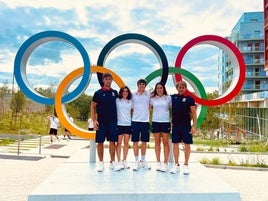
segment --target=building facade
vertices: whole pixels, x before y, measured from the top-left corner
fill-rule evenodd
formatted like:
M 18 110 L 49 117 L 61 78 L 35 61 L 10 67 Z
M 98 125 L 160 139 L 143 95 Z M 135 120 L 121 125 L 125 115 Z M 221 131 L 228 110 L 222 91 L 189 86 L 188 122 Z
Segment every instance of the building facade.
M 267 60 L 265 57 L 266 48 L 265 37 L 265 33 L 264 12 L 246 12 L 241 17 L 236 24 L 227 38 L 237 46 L 243 56 L 246 67 L 246 77 L 245 82 L 238 96 L 228 103 L 227 107 L 232 108 L 232 114 L 228 114 L 228 110 L 220 111 L 223 112 L 225 117 L 232 116 L 233 119 L 235 115 L 235 123 L 239 129 L 243 131 L 244 136 L 250 136 L 254 138 L 264 139 L 268 139 L 268 68 L 265 68 L 265 61 Z M 227 54 L 223 51 L 221 51 L 220 58 L 219 93 L 222 94 L 228 89 L 233 78 L 233 71 L 234 67 L 231 62 Z
M 264 47 L 265 45 L 264 54 L 265 63 L 264 66 L 265 70 L 268 70 L 268 47 L 267 49 L 268 45 L 268 0 L 264 0 L 263 3 L 264 7 L 263 11 L 264 9 Z

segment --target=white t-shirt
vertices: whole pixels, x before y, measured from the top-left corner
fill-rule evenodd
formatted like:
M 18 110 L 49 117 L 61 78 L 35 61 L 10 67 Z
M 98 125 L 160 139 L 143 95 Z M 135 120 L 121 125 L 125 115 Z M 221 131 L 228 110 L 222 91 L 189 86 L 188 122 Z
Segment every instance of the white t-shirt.
M 117 125 L 124 126 L 131 126 L 131 110 L 133 106 L 133 101 L 131 100 L 127 100 L 118 98 L 116 99 L 117 115 Z
M 57 129 L 58 129 L 59 121 L 57 117 L 51 117 L 49 118 L 50 122 L 50 128 Z
M 146 91 L 144 93 L 140 94 L 137 92 L 132 93 L 133 107 L 133 114 L 132 121 L 139 122 L 149 122 L 149 109 L 150 97 L 150 93 Z
M 156 96 L 152 98 L 151 97 L 150 104 L 153 108 L 152 119 L 152 121 L 157 122 L 170 122 L 170 114 L 169 109 L 171 105 L 171 96 L 167 95 L 163 95 L 162 97 Z

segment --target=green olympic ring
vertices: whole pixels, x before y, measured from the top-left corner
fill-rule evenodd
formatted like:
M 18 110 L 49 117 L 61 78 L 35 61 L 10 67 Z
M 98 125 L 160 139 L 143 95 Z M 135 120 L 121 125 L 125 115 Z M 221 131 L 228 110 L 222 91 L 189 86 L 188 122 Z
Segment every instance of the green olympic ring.
M 199 92 L 199 94 L 203 99 L 207 99 L 207 95 L 205 91 L 204 87 L 200 81 L 195 75 L 188 71 L 184 69 L 180 68 L 173 67 L 169 67 L 169 74 L 175 73 L 180 74 L 182 75 L 184 79 L 188 81 L 194 89 L 196 91 L 194 92 Z M 200 127 L 206 116 L 207 110 L 207 106 L 201 105 L 200 113 L 199 110 L 200 105 L 198 105 L 198 110 L 197 108 L 199 115 L 198 113 L 197 124 L 197 128 Z M 145 79 L 147 82 L 148 83 L 152 81 L 155 78 L 159 76 L 161 76 L 162 70 L 163 69 L 158 69 L 149 74 Z

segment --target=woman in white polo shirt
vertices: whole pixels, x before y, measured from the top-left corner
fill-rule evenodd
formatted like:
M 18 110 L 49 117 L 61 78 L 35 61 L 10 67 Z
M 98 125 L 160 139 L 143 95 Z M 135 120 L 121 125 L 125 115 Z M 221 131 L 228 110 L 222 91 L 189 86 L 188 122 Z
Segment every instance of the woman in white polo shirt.
M 170 116 L 171 98 L 167 93 L 166 89 L 163 83 L 162 82 L 158 82 L 155 86 L 153 93 L 152 91 L 152 96 L 150 101 L 150 105 L 153 111 L 152 114 L 152 133 L 154 134 L 155 146 L 155 151 L 157 162 L 157 169 L 155 170 L 166 172 L 168 171 L 168 161 L 170 148 L 169 145 L 169 136 L 171 127 L 170 120 Z M 161 143 L 161 136 L 164 149 L 164 162 L 162 165 L 160 161 Z
M 126 86 L 124 86 L 120 88 L 118 98 L 116 99 L 117 115 L 117 121 L 118 137 L 118 141 L 116 151 L 119 164 L 119 167 L 122 168 L 126 169 L 130 168 L 130 167 L 127 162 L 128 149 L 130 136 L 132 132 L 131 121 L 131 112 L 133 105 L 132 98 L 131 100 L 132 96 L 130 89 Z M 123 159 L 121 162 L 121 148 L 122 142 L 124 143 L 123 150 Z

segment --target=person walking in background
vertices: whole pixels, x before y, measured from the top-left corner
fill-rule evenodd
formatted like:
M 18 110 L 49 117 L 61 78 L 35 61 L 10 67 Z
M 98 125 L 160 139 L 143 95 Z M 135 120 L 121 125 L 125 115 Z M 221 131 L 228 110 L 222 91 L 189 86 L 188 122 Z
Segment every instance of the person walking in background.
M 127 162 L 127 158 L 129 147 L 128 149 L 130 136 L 132 132 L 131 121 L 131 113 L 133 105 L 132 99 L 132 94 L 128 86 L 124 86 L 120 88 L 118 98 L 116 99 L 117 115 L 117 119 L 118 137 L 118 141 L 116 151 L 117 149 L 117 156 L 120 168 L 128 169 L 130 167 Z M 122 142 L 124 143 L 123 150 L 123 159 L 121 162 L 121 148 Z
M 65 128 L 64 131 L 65 131 L 64 135 L 64 139 L 66 135 L 67 137 L 68 142 L 71 138 L 71 134 L 69 130 Z M 71 113 L 68 113 L 68 117 L 71 123 L 72 122 L 73 124 L 73 119 L 70 114 Z
M 133 130 L 131 139 L 133 143 L 133 148 L 135 159 L 135 163 L 133 167 L 134 172 L 135 171 L 139 170 L 140 166 L 146 169 L 151 169 L 151 167 L 150 167 L 145 159 L 147 141 L 148 143 L 150 138 L 149 125 L 149 113 L 150 93 L 147 91 L 145 91 L 146 85 L 146 80 L 142 79 L 141 79 L 137 81 L 137 86 L 138 88 L 136 92 L 132 93 L 133 107 L 132 128 Z M 139 162 L 139 148 L 138 144 L 140 140 L 141 142 L 141 159 Z
M 52 113 L 50 117 L 49 115 L 47 118 L 49 122 L 50 126 L 49 135 L 50 133 L 50 140 L 52 144 L 53 142 L 53 135 L 59 142 L 59 137 L 57 135 L 58 129 L 60 125 L 59 119 L 56 117 L 54 113 Z
M 171 170 L 171 173 L 175 174 L 180 171 L 179 156 L 179 143 L 183 142 L 185 147 L 185 157 L 183 171 L 184 174 L 188 174 L 190 173 L 188 165 L 191 150 L 189 145 L 193 143 L 192 135 L 194 135 L 196 131 L 196 122 L 197 118 L 196 109 L 196 105 L 194 99 L 190 96 L 186 94 L 187 87 L 187 83 L 184 81 L 179 81 L 176 85 L 176 87 L 178 94 L 171 95 L 172 103 L 172 135 L 173 151 L 175 164 Z M 192 119 L 192 125 L 190 124 Z
M 93 118 L 89 118 L 87 122 L 88 124 L 88 131 L 93 131 L 94 129 L 94 123 L 92 119 Z
M 157 167 L 156 170 L 166 172 L 168 171 L 168 161 L 170 149 L 169 144 L 169 136 L 171 127 L 170 120 L 170 116 L 171 98 L 167 93 L 166 89 L 163 83 L 162 82 L 158 82 L 155 86 L 153 93 L 152 91 L 152 96 L 150 101 L 150 105 L 152 109 L 152 132 L 154 136 L 155 144 L 155 151 L 157 163 Z M 160 160 L 161 144 L 161 137 L 162 139 L 164 150 L 164 162 L 162 165 Z
M 103 160 L 104 156 L 104 144 L 105 138 L 109 143 L 110 163 L 110 167 L 114 169 L 114 170 L 118 170 L 117 166 L 115 162 L 115 143 L 118 141 L 117 126 L 116 99 L 118 96 L 118 92 L 112 89 L 111 86 L 113 79 L 112 75 L 109 73 L 104 73 L 102 78 L 103 84 L 102 88 L 96 91 L 93 96 L 91 104 L 91 119 L 93 120 L 96 133 L 97 152 L 99 160 L 99 165 L 97 171 L 101 172 L 104 171 L 104 164 Z

